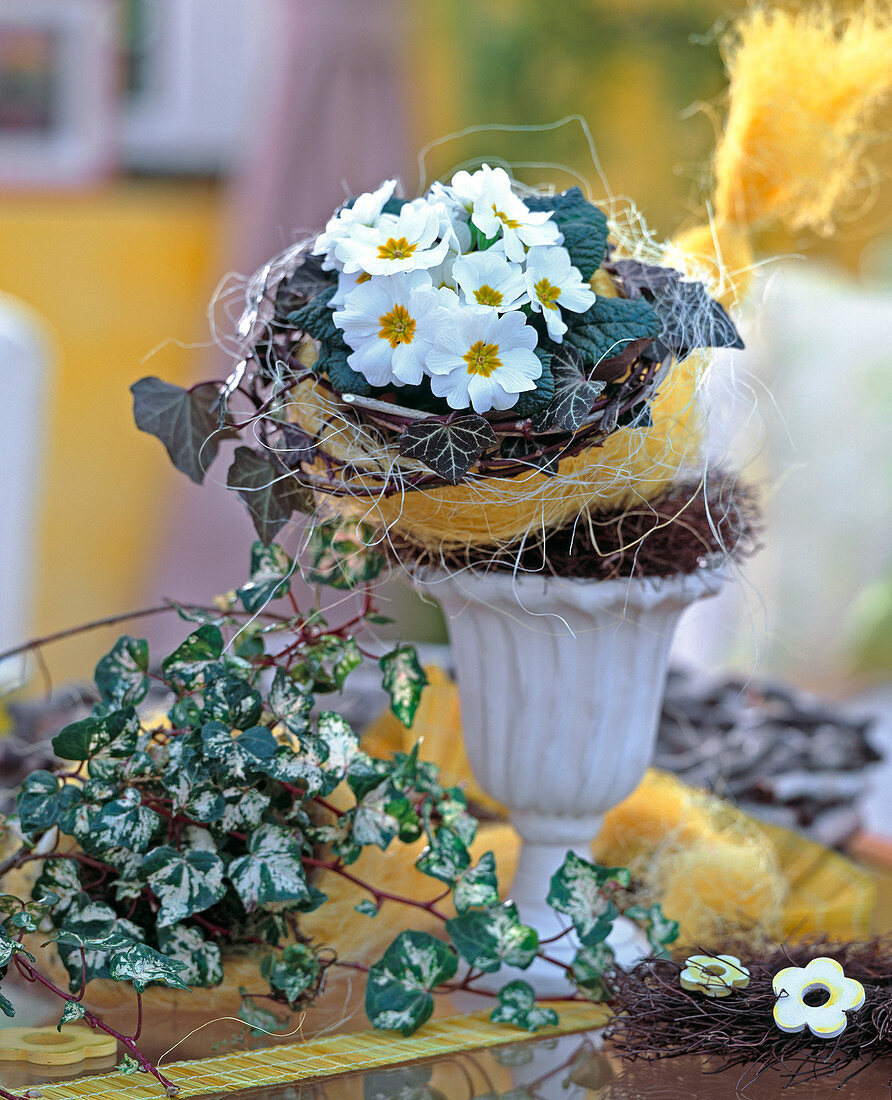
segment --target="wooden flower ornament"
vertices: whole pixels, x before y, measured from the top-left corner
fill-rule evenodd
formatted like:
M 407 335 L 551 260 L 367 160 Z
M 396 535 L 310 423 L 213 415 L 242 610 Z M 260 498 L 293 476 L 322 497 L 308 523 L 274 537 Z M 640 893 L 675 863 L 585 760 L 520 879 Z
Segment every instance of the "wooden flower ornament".
M 773 1010 L 774 1020 L 780 1030 L 789 1033 L 801 1032 L 807 1027 L 814 1036 L 825 1039 L 837 1038 L 845 1029 L 848 1023 L 846 1013 L 860 1009 L 865 1001 L 865 990 L 860 982 L 845 976 L 842 965 L 826 956 L 811 960 L 805 967 L 787 967 L 779 971 L 773 979 L 773 990 L 778 999 Z M 807 993 L 825 991 L 828 999 L 818 1005 L 809 1005 L 805 1000 Z
M 681 987 L 691 992 L 700 992 L 711 998 L 722 998 L 730 995 L 733 990 L 745 988 L 749 984 L 750 976 L 748 969 L 741 965 L 740 959 L 732 955 L 692 955 L 685 960 L 685 968 L 680 972 L 679 980 Z

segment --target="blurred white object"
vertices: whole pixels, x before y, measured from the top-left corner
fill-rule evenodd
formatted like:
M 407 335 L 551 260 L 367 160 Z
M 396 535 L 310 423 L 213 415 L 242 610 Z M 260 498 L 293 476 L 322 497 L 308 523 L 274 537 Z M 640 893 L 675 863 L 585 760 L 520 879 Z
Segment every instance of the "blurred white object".
M 41 461 L 44 447 L 49 366 L 48 344 L 39 320 L 26 306 L 11 297 L 0 295 L 0 406 L 4 413 L 4 429 L 0 436 L 0 476 L 6 509 L 5 520 L 0 526 L 0 653 L 27 639 L 31 612 Z M 0 664 L 0 695 L 20 685 L 25 679 L 26 657 L 11 657 Z

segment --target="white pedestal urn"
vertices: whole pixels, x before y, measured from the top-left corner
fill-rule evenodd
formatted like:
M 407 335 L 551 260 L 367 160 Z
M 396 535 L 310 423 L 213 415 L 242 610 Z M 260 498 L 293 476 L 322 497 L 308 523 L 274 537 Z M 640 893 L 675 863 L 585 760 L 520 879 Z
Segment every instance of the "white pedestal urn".
M 467 571 L 449 575 L 432 571 L 415 576 L 416 587 L 439 602 L 448 618 L 468 757 L 477 780 L 488 793 L 506 805 L 523 842 L 511 895 L 523 922 L 537 929 L 542 940 L 556 934 L 563 926 L 546 902 L 551 877 L 571 850 L 591 860 L 590 846 L 606 813 L 638 787 L 652 757 L 674 629 L 683 610 L 697 599 L 718 593 L 723 576 L 710 570 L 667 578 L 596 581 Z M 559 968 L 537 959 L 528 970 L 491 975 L 498 985 L 519 976 L 530 982 L 541 996 L 567 993 L 566 975 Z M 608 939 L 620 965 L 629 966 L 647 953 L 646 940 L 635 925 L 621 917 Z M 567 937 L 550 946 L 548 952 L 568 964 L 575 950 Z

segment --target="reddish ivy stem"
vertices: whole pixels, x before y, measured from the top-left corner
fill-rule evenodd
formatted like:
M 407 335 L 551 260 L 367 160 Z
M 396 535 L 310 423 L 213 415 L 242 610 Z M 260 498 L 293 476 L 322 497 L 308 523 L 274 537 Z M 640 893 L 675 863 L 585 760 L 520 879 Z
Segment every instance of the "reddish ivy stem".
M 450 918 L 435 906 L 439 898 L 424 902 L 418 900 L 379 889 L 345 870 L 339 861 L 328 861 L 305 857 L 303 861 L 305 865 L 317 867 L 329 870 L 348 880 L 371 894 L 377 905 L 386 900 L 391 901 L 425 911 L 444 922 Z

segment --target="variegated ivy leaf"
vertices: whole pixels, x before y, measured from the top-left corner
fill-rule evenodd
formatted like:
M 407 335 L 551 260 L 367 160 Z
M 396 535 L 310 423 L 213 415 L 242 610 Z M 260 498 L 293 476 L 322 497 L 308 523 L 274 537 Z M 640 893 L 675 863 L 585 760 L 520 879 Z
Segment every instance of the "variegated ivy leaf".
M 81 1019 L 85 1014 L 85 1010 L 82 1004 L 73 1000 L 67 1000 L 59 1021 L 57 1025 L 57 1031 L 61 1032 L 63 1025 Z
M 401 645 L 380 658 L 379 664 L 383 672 L 383 686 L 390 696 L 392 713 L 407 727 L 411 728 L 421 697 L 422 690 L 427 683 L 427 678 L 420 664 L 414 647 L 410 645 Z
M 430 845 L 421 853 L 416 861 L 416 867 L 423 873 L 452 885 L 463 871 L 470 866 L 471 859 L 468 850 L 455 832 L 446 827 L 441 827 L 433 838 Z
M 144 944 L 136 944 L 131 947 L 114 954 L 110 962 L 110 976 L 113 980 L 130 982 L 138 992 L 143 993 L 149 984 L 161 984 L 172 988 L 189 989 L 179 974 L 186 968 L 183 963 L 169 958 Z
M 64 783 L 54 775 L 46 771 L 40 770 L 28 775 L 21 786 L 17 798 L 19 816 L 22 829 L 27 833 L 47 829 L 58 823 L 60 816 L 70 807 L 83 801 L 79 787 Z
M 115 1066 L 115 1072 L 124 1075 L 133 1075 L 141 1072 L 141 1068 L 138 1062 L 128 1055 L 124 1055 L 120 1062 Z
M 181 924 L 158 929 L 159 948 L 166 957 L 184 965 L 178 976 L 188 985 L 205 988 L 219 985 L 223 980 L 223 972 L 220 949 L 217 945 L 207 940 L 197 928 Z
M 278 667 L 269 692 L 267 703 L 272 712 L 280 719 L 293 734 L 300 737 L 309 731 L 309 717 L 313 704 L 312 696 L 307 692 L 299 688 L 284 669 Z
M 470 846 L 476 835 L 478 823 L 474 817 L 467 812 L 467 800 L 463 791 L 457 787 L 447 789 L 437 800 L 436 807 L 443 824 L 454 831 L 466 846 Z M 429 806 L 429 802 L 424 802 L 425 809 Z
M 0 969 L 8 965 L 14 955 L 25 950 L 16 940 L 10 938 L 0 925 Z
M 266 726 L 254 726 L 234 737 L 232 728 L 217 721 L 212 721 L 202 726 L 201 737 L 205 754 L 225 769 L 227 777 L 234 779 L 243 779 L 268 774 L 279 749 L 279 745 L 271 731 Z
M 650 907 L 638 906 L 632 906 L 625 910 L 624 915 L 633 920 L 644 928 L 654 955 L 659 958 L 669 958 L 670 954 L 665 945 L 675 942 L 679 935 L 680 928 L 678 922 L 670 919 L 665 916 L 660 905 L 656 904 Z
M 352 812 L 353 817 L 352 840 L 360 846 L 373 845 L 385 849 L 397 835 L 404 840 L 413 840 L 422 832 L 419 819 L 409 801 L 387 780 L 366 795 Z
M 110 977 L 109 967 L 110 953 L 143 940 L 143 933 L 135 924 L 118 916 L 106 903 L 93 901 L 84 892 L 75 899 L 60 925 L 55 940 L 60 957 L 69 974 L 69 989 L 76 993 L 81 986 L 82 962 L 81 951 L 83 947 L 83 960 L 86 964 L 86 980 Z
M 498 903 L 498 887 L 494 853 L 490 851 L 483 854 L 475 867 L 468 867 L 457 876 L 453 889 L 453 903 L 458 913 L 462 914 L 473 908 L 490 907 Z
M 471 910 L 446 922 L 446 929 L 460 955 L 473 966 L 487 972 L 497 971 L 503 963 L 522 969 L 528 967 L 535 957 L 538 950 L 538 933 L 532 928 L 521 924 L 515 904 L 509 901 L 482 909 Z
M 103 700 L 117 708 L 138 704 L 145 698 L 149 685 L 147 674 L 149 663 L 148 643 L 143 639 L 137 639 L 125 634 L 115 644 L 110 652 L 100 659 L 96 666 L 94 678 Z
M 269 804 L 269 797 L 256 789 L 226 788 L 222 793 L 225 803 L 218 825 L 220 830 L 227 833 L 234 831 L 244 831 L 252 828 L 259 824 L 265 811 Z
M 102 852 L 117 848 L 125 848 L 138 853 L 146 850 L 153 835 L 160 827 L 161 821 L 155 812 L 142 805 L 139 791 L 134 788 L 126 788 L 121 797 L 103 805 L 90 815 L 90 833 L 80 840 L 89 852 Z
M 251 555 L 251 580 L 237 590 L 237 594 L 246 610 L 252 614 L 264 608 L 271 600 L 283 597 L 288 591 L 288 581 L 294 570 L 293 562 L 281 546 L 275 543 L 266 546 L 262 541 L 255 541 L 252 546 Z
M 490 1014 L 490 1021 L 509 1023 L 525 1030 L 533 1032 L 543 1027 L 556 1025 L 559 1021 L 558 1014 L 552 1009 L 535 1005 L 535 991 L 526 981 L 517 980 L 503 987 L 498 994 L 498 1004 Z
M 547 901 L 552 908 L 569 916 L 582 942 L 588 944 L 600 943 L 607 936 L 618 911 L 610 898 L 616 888 L 626 888 L 631 878 L 626 868 L 608 868 L 596 865 L 569 851 L 560 869 L 552 876 Z
M 314 989 L 319 977 L 320 965 L 316 954 L 307 945 L 298 943 L 286 946 L 280 956 L 270 955 L 263 959 L 261 966 L 261 973 L 272 989 L 282 991 L 290 1005 L 298 1002 L 307 991 Z
M 203 850 L 189 850 L 182 852 L 168 846 L 155 848 L 143 861 L 141 873 L 161 903 L 156 919 L 159 928 L 176 924 L 193 914 L 207 909 L 224 896 L 226 888 L 223 882 L 224 864 L 214 852 Z
M 394 940 L 381 959 L 369 968 L 365 1005 L 368 1018 L 375 1027 L 399 1031 L 404 1035 L 410 1035 L 430 1017 L 434 1004 L 431 990 L 455 976 L 458 959 L 446 944 L 427 933 L 416 931 L 404 931 Z
M 228 674 L 221 666 L 209 666 L 205 671 L 204 705 L 200 716 L 204 722 L 220 722 L 232 729 L 246 730 L 256 724 L 262 715 L 262 697 L 244 678 Z
M 136 750 L 140 726 L 138 717 L 132 705 L 101 716 L 94 715 L 69 724 L 53 740 L 53 749 L 57 756 L 64 760 L 86 760 L 100 752 L 113 757 L 128 757 Z
M 309 547 L 312 566 L 307 578 L 313 583 L 322 584 L 339 589 L 348 589 L 373 580 L 380 574 L 384 564 L 384 557 L 375 547 L 375 532 L 372 526 L 354 519 L 339 518 L 317 522 L 311 532 Z
M 354 910 L 360 914 L 374 918 L 377 917 L 379 910 L 375 902 L 368 898 L 363 898 L 358 904 L 354 906 Z
M 260 908 L 274 910 L 291 907 L 296 903 L 309 901 L 311 897 L 301 857 L 300 845 L 291 832 L 276 825 L 262 824 L 249 838 L 249 854 L 233 860 L 229 866 L 228 876 L 248 913 Z
M 571 976 L 580 991 L 592 1001 L 601 1001 L 609 999 L 612 991 L 609 981 L 609 974 L 615 963 L 614 952 L 605 942 L 582 945 L 571 965 Z
M 31 897 L 38 898 L 51 891 L 59 898 L 55 908 L 55 915 L 58 919 L 69 908 L 82 889 L 77 861 L 70 859 L 52 859 L 44 862 L 40 875 L 36 882 Z
M 321 635 L 315 644 L 303 648 L 301 655 L 302 661 L 291 668 L 291 675 L 298 685 L 309 691 L 320 693 L 327 693 L 341 690 L 347 677 L 361 662 L 362 658 L 359 650 L 352 637 L 344 638 L 334 634 Z
M 165 677 L 175 688 L 188 690 L 201 685 L 205 670 L 220 659 L 223 651 L 223 638 L 218 626 L 210 624 L 205 624 L 191 634 L 174 652 L 162 661 L 162 670 Z
M 334 711 L 324 711 L 319 716 L 317 728 L 319 738 L 327 745 L 328 752 L 324 762 L 325 770 L 334 773 L 341 779 L 358 759 L 366 755 L 360 748 L 359 738 L 345 719 Z
M 0 1010 L 6 1016 L 12 1019 L 15 1015 L 15 1009 L 11 1002 L 0 992 Z
M 193 788 L 190 793 L 185 803 L 184 809 L 187 816 L 196 821 L 204 823 L 211 823 L 220 819 L 226 807 L 226 803 L 221 791 L 209 785 Z

